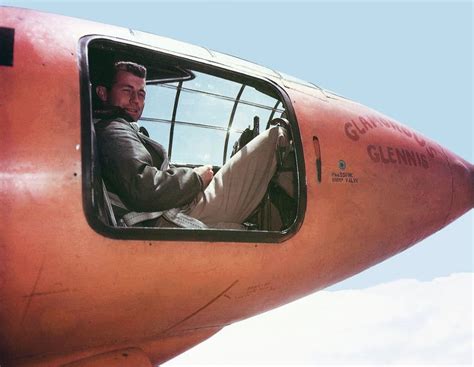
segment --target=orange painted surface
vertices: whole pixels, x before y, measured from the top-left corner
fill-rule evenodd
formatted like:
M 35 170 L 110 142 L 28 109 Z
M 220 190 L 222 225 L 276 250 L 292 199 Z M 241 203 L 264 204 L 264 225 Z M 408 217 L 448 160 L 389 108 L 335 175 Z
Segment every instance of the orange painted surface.
M 353 102 L 287 82 L 286 88 L 294 107 L 303 144 L 307 190 L 307 203 L 304 221 L 299 231 L 285 243 L 273 244 L 119 240 L 106 238 L 92 230 L 85 218 L 82 201 L 80 94 L 78 60 L 78 39 L 87 34 L 100 34 L 135 40 L 128 30 L 62 17 L 0 7 L 0 26 L 15 28 L 14 66 L 0 68 L 0 108 L 3 119 L 0 140 L 0 220 L 2 224 L 0 250 L 0 354 L 7 365 L 59 365 L 114 350 L 135 348 L 139 360 L 143 352 L 152 363 L 162 363 L 207 338 L 224 326 L 291 301 L 348 277 L 403 250 L 443 227 L 473 207 L 473 166 L 427 138 L 372 110 Z M 319 143 L 322 180 L 317 182 L 314 136 Z

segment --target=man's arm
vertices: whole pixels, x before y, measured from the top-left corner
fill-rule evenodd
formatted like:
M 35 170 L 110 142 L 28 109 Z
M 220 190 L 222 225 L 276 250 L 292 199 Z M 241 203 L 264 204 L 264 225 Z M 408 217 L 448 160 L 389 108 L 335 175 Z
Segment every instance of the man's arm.
M 98 123 L 96 126 L 100 158 L 102 169 L 102 175 L 109 189 L 117 194 L 128 208 L 135 211 L 159 211 L 182 206 L 191 202 L 203 188 L 203 182 L 198 173 L 189 168 L 173 168 L 163 171 L 154 166 L 152 157 L 130 125 L 123 120 L 112 120 Z

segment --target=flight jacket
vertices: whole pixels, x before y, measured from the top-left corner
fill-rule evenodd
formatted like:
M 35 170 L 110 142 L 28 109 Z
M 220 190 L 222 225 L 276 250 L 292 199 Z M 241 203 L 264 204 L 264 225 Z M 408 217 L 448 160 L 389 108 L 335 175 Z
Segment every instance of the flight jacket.
M 135 130 L 129 122 L 123 118 L 101 119 L 95 125 L 102 176 L 108 190 L 118 195 L 129 210 L 140 212 L 164 211 L 173 208 L 179 208 L 191 203 L 203 187 L 201 178 L 192 168 L 178 168 L 169 166 L 165 150 L 160 144 Z

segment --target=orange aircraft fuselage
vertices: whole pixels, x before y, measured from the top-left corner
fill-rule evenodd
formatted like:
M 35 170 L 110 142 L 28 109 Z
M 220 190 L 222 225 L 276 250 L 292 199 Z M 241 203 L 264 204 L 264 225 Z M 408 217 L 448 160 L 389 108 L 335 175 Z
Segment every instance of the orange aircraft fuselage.
M 400 252 L 442 228 L 473 207 L 473 166 L 419 133 L 371 109 L 328 92 L 283 79 L 273 79 L 288 95 L 295 113 L 304 158 L 306 203 L 302 224 L 292 236 L 280 243 L 265 243 L 197 241 L 124 240 L 105 237 L 91 228 L 84 213 L 81 128 L 80 39 L 87 35 L 109 36 L 166 50 L 168 45 L 162 38 L 91 22 L 19 9 L 1 7 L 0 27 L 14 30 L 12 65 L 0 65 L 0 106 L 3 130 L 0 136 L 0 221 L 0 365 L 5 366 L 53 366 L 71 363 L 76 366 L 148 366 L 166 361 L 209 337 L 227 325 L 279 306 L 340 281 Z M 228 67 L 245 74 L 245 69 L 229 63 Z M 203 63 L 214 64 L 210 56 Z

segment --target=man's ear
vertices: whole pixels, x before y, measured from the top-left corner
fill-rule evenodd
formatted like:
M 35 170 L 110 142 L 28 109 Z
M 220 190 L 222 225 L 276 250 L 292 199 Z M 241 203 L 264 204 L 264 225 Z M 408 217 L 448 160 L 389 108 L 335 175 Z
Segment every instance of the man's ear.
M 107 100 L 107 88 L 104 86 L 98 86 L 97 85 L 96 90 L 97 95 L 102 102 L 106 102 Z

